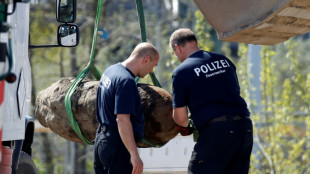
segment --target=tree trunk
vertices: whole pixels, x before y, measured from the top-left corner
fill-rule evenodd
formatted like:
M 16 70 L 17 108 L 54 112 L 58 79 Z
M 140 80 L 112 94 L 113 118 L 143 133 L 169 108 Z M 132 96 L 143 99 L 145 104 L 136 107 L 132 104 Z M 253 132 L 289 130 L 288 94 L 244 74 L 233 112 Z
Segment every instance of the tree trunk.
M 47 161 L 43 164 L 45 164 L 46 173 L 48 173 L 53 174 L 54 172 L 53 153 L 51 149 L 51 145 L 52 143 L 48 137 L 48 134 L 46 133 L 41 133 L 40 135 L 43 146 L 43 153 L 45 156 L 45 161 Z
M 86 167 L 86 160 L 85 156 L 87 155 L 86 146 L 85 144 L 74 143 L 75 145 L 76 152 L 74 161 L 75 171 L 74 173 L 77 174 L 87 174 Z

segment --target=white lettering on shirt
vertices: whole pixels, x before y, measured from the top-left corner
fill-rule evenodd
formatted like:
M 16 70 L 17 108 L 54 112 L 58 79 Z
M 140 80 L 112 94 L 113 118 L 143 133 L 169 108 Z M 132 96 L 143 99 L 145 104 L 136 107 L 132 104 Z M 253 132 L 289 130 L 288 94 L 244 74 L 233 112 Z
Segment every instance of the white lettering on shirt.
M 111 84 L 111 81 L 104 73 L 101 78 L 101 81 L 104 86 L 104 87 L 108 89 L 109 88 Z
M 200 67 L 202 72 L 205 73 L 206 73 L 208 72 L 208 68 L 204 65 L 203 65 Z
M 210 71 L 213 71 L 215 69 L 210 68 L 209 64 L 206 64 Z
M 225 70 L 220 70 L 224 68 L 230 67 L 229 62 L 226 60 L 218 60 L 220 61 L 215 61 L 205 64 L 204 64 L 199 67 L 194 68 L 194 71 L 198 77 L 199 75 L 200 77 L 200 73 L 202 73 L 206 74 L 206 78 L 211 77 L 218 74 L 224 73 L 227 71 Z M 212 74 L 212 71 L 216 71 L 214 72 Z
M 221 69 L 222 68 L 219 63 L 219 61 L 215 61 L 214 63 L 216 64 L 217 68 L 217 69 Z
M 210 74 L 206 74 L 206 78 L 208 78 L 216 75 L 221 74 L 226 72 L 226 70 L 221 70 L 214 72 Z
M 226 59 L 225 61 L 230 68 L 230 66 L 229 64 Z
M 198 76 L 199 76 L 200 70 L 200 68 L 195 68 L 194 70 L 197 75 Z
M 221 63 L 223 67 L 227 67 L 227 66 L 224 60 L 220 60 Z

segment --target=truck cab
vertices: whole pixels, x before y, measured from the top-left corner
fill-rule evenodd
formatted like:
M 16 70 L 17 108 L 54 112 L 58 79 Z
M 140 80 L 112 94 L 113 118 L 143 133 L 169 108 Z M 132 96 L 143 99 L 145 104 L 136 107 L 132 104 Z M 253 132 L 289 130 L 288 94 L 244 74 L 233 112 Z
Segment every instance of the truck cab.
M 78 26 L 69 23 L 74 23 L 76 12 L 75 0 L 70 1 L 56 0 L 57 13 L 56 18 L 58 22 L 64 23 L 59 26 L 57 34 L 58 40 L 58 45 L 30 45 L 29 23 L 30 5 L 29 0 L 0 1 L 0 138 L 2 143 L 0 145 L 0 161 L 2 174 L 19 173 L 34 174 L 38 172 L 32 158 L 32 146 L 35 126 L 34 122 L 34 118 L 30 116 L 31 112 L 31 89 L 32 91 L 31 68 L 28 53 L 29 49 L 37 48 L 65 46 L 70 47 L 78 45 Z M 71 31 L 66 33 L 63 31 Z

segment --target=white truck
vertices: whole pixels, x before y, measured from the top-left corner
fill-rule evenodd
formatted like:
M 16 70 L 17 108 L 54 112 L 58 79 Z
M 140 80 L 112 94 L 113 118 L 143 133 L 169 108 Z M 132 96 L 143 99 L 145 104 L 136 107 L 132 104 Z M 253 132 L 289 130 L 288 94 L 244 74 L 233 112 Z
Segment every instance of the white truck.
M 0 167 L 1 165 L 0 174 L 13 174 L 17 173 L 34 174 L 38 172 L 34 163 L 31 157 L 32 153 L 32 145 L 35 125 L 34 120 L 30 115 L 31 111 L 31 89 L 32 85 L 30 64 L 28 56 L 28 50 L 33 48 L 54 47 L 64 46 L 71 47 L 78 45 L 79 37 L 79 29 L 77 25 L 71 24 L 75 21 L 76 15 L 76 0 L 57 0 L 56 5 L 57 9 L 56 20 L 64 24 L 59 25 L 57 33 L 58 45 L 30 45 L 29 24 L 30 4 L 30 0 L 1 0 L 0 3 L 0 138 L 2 143 L 0 145 Z

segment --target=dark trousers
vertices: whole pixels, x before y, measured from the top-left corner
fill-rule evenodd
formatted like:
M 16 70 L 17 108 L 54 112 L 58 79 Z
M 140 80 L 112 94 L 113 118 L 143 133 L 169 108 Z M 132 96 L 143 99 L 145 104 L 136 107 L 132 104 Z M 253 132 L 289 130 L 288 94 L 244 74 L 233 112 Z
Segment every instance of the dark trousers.
M 253 130 L 252 121 L 248 118 L 244 118 L 240 120 L 232 120 L 231 116 L 227 121 L 215 122 L 206 126 L 199 132 L 200 134 L 197 142 L 194 148 L 190 162 L 188 168 L 189 174 L 248 174 L 250 165 L 250 157 L 252 149 L 253 143 Z
M 94 148 L 94 169 L 96 174 L 131 174 L 132 172 L 132 165 L 130 161 L 130 155 L 128 151 L 124 145 L 117 130 L 112 130 L 105 127 L 103 129 L 99 127 L 96 136 Z

